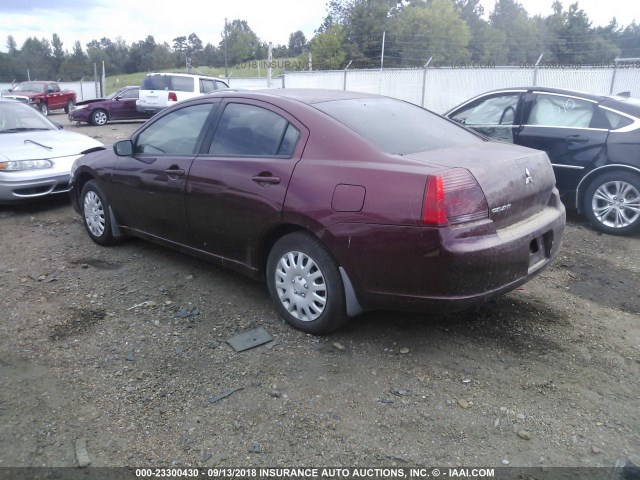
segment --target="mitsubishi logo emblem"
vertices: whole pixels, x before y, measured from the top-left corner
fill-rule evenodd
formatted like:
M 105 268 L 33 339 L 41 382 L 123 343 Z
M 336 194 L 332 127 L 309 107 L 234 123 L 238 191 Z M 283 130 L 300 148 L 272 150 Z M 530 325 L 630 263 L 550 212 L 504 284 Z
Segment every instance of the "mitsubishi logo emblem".
M 529 168 L 525 168 L 525 185 L 532 184 L 533 182 L 533 178 L 528 169 Z

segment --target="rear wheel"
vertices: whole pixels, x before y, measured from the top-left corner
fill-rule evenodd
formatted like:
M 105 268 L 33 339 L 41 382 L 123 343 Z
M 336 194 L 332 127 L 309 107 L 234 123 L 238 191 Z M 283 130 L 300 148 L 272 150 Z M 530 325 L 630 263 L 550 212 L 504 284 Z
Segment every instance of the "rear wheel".
M 45 102 L 41 102 L 38 107 L 40 111 L 43 115 L 48 116 L 49 112 L 49 110 L 48 106 Z
M 67 103 L 66 108 L 65 106 L 64 111 L 67 115 L 73 108 L 74 104 L 73 100 L 69 100 Z
M 97 126 L 101 126 L 105 125 L 108 121 L 108 117 L 107 113 L 103 110 L 98 109 L 94 111 L 91 115 L 91 122 L 92 124 Z
M 346 313 L 344 288 L 337 264 L 329 252 L 317 238 L 306 232 L 295 232 L 281 238 L 274 246 L 269 254 L 266 273 L 269 292 L 280 315 L 293 327 L 312 334 L 325 334 L 342 326 L 348 319 Z
M 88 233 L 95 242 L 101 245 L 111 245 L 115 243 L 111 228 L 111 221 L 108 202 L 105 196 L 95 180 L 91 180 L 84 185 L 81 195 L 80 202 L 82 210 L 83 222 Z
M 589 185 L 585 192 L 583 207 L 590 222 L 596 229 L 605 233 L 623 235 L 634 231 L 640 228 L 640 175 L 626 171 L 614 171 L 599 176 Z

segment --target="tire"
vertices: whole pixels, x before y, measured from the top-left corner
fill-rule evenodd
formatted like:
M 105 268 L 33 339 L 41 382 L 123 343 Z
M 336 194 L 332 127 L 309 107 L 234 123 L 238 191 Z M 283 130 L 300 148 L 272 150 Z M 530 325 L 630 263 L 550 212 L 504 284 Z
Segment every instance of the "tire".
M 92 124 L 97 126 L 101 126 L 105 125 L 108 121 L 108 116 L 105 110 L 98 109 L 93 112 L 92 113 L 90 119 Z
M 269 254 L 266 271 L 268 290 L 280 315 L 295 328 L 313 334 L 326 334 L 342 326 L 347 320 L 344 287 L 337 263 L 325 247 L 317 238 L 306 232 L 295 232 L 283 237 L 275 243 Z
M 74 105 L 75 105 L 73 100 L 69 100 L 67 103 L 66 107 L 64 108 L 64 112 L 67 114 L 71 111 Z
M 95 180 L 91 180 L 85 184 L 81 192 L 80 203 L 84 225 L 89 235 L 93 241 L 100 245 L 107 246 L 116 243 L 111 231 L 111 219 L 109 211 L 109 204 L 105 196 Z
M 640 175 L 632 172 L 624 171 L 613 171 L 599 176 L 591 182 L 585 192 L 583 203 L 583 207 L 587 217 L 595 229 L 608 234 L 624 235 L 640 229 Z
M 49 114 L 49 110 L 48 106 L 45 102 L 41 102 L 38 106 L 38 108 L 40 111 L 44 116 L 48 116 Z

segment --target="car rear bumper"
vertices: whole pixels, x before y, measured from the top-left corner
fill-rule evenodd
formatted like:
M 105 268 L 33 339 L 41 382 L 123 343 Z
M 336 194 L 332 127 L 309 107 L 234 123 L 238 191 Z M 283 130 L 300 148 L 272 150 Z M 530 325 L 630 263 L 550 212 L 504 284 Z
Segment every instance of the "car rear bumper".
M 138 112 L 150 115 L 154 115 L 161 111 L 165 109 L 166 107 L 157 106 L 143 105 L 136 104 L 136 109 Z
M 510 291 L 525 283 L 549 265 L 557 255 L 561 244 L 565 225 L 565 210 L 555 189 L 553 199 L 544 210 L 507 228 L 496 230 L 490 220 L 481 221 L 455 227 L 437 228 L 360 224 L 338 224 L 325 231 L 321 238 L 329 245 L 353 284 L 358 301 L 364 310 L 387 309 L 438 312 L 458 311 L 482 303 L 494 296 Z

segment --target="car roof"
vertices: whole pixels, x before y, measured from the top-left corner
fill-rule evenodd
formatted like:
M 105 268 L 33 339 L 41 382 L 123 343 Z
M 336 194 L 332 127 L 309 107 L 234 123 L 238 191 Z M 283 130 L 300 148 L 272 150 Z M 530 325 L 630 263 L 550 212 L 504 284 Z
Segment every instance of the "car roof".
M 387 98 L 380 95 L 358 92 L 340 90 L 318 89 L 297 89 L 274 89 L 252 90 L 241 91 L 223 90 L 219 91 L 218 96 L 237 96 L 239 92 L 245 98 L 265 99 L 274 98 L 281 98 L 293 100 L 302 103 L 310 105 L 318 103 L 340 100 L 358 99 L 367 98 Z
M 595 94 L 581 91 L 539 86 L 520 86 L 516 87 L 501 88 L 482 93 L 464 102 L 465 105 L 471 100 L 476 98 L 494 93 L 507 92 L 505 91 L 539 92 L 580 97 L 629 114 L 636 116 L 640 116 L 640 99 L 619 95 L 607 95 Z M 445 115 L 461 106 L 457 106 L 449 110 Z

